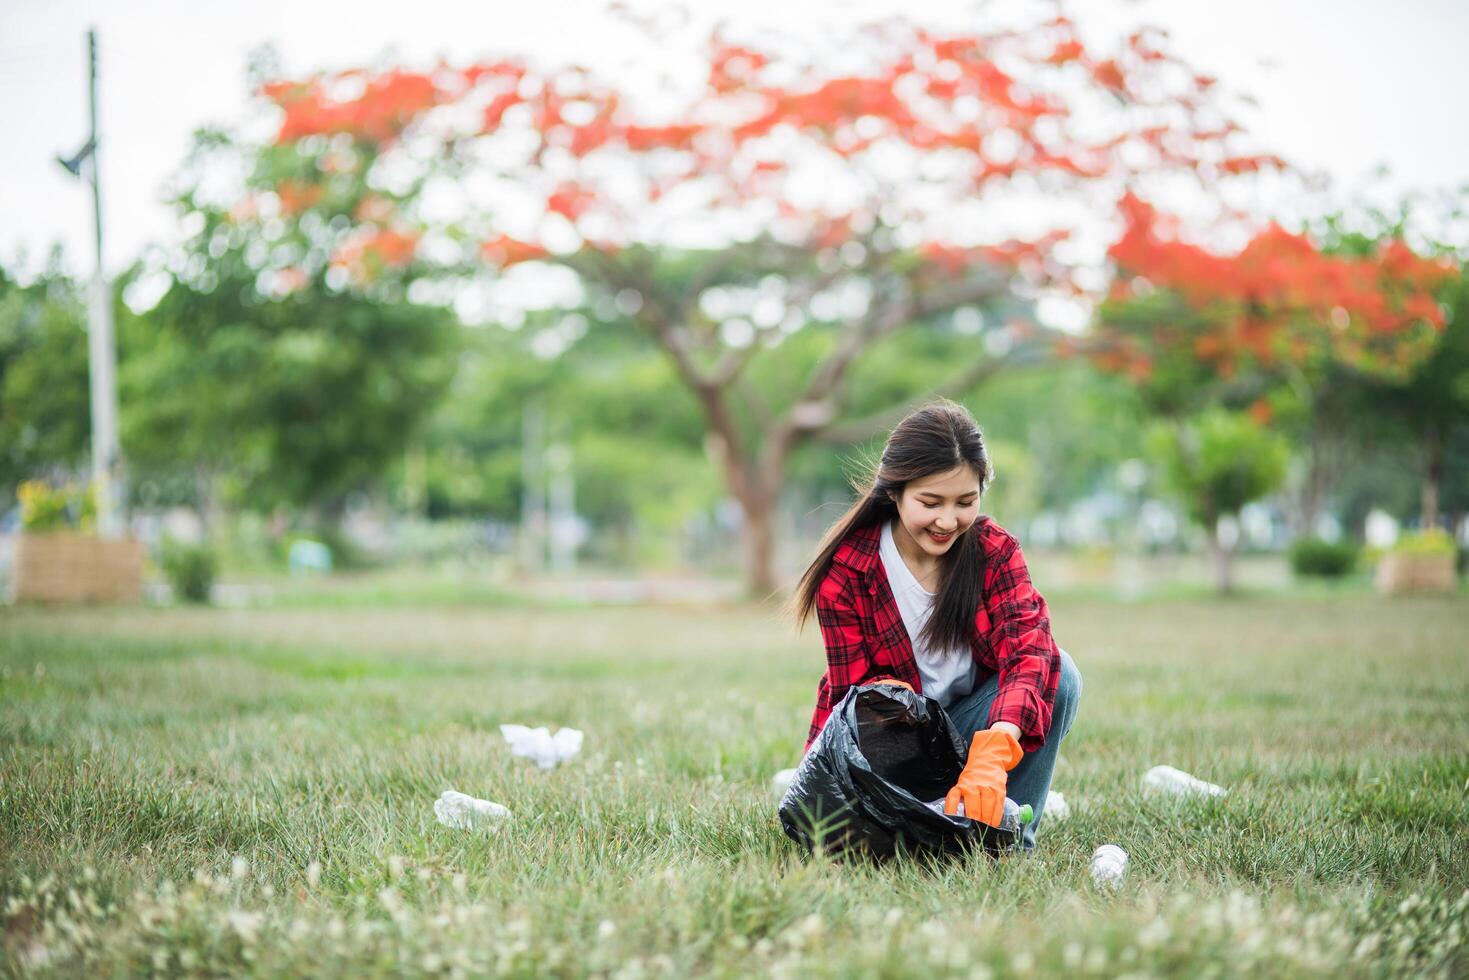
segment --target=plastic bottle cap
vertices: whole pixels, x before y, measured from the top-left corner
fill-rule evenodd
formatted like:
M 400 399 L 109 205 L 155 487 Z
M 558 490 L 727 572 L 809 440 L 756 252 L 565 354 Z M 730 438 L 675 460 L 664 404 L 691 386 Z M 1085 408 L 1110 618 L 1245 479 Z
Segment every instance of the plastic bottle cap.
M 1033 818 L 1033 807 L 1029 804 L 1022 804 L 1019 808 L 1018 817 L 1020 824 L 1029 824 Z

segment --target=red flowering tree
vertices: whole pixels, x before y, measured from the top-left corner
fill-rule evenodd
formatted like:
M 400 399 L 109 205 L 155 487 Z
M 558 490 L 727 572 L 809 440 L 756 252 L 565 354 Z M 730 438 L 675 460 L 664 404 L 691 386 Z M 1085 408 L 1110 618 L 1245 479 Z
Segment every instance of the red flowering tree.
M 1220 253 L 1186 240 L 1178 223 L 1131 193 L 1122 202 L 1124 230 L 1109 252 L 1117 273 L 1089 344 L 1090 355 L 1101 368 L 1133 378 L 1145 405 L 1174 425 L 1174 451 L 1185 452 L 1189 420 L 1201 410 L 1222 406 L 1242 410 L 1261 427 L 1292 411 L 1305 460 L 1298 531 L 1310 534 L 1330 477 L 1331 400 L 1343 374 L 1378 380 L 1403 379 L 1434 350 L 1445 321 L 1436 293 L 1454 276 L 1452 263 L 1416 254 L 1399 236 L 1386 236 L 1355 250 L 1325 248 L 1310 237 L 1269 223 L 1236 253 Z M 1270 490 L 1269 481 L 1254 481 L 1257 495 Z
M 321 274 L 343 288 L 374 288 L 423 276 L 464 289 L 487 274 L 524 277 L 522 266 L 559 266 L 574 272 L 578 298 L 635 319 L 666 353 L 706 414 L 711 452 L 746 518 L 748 585 L 757 594 L 774 587 L 772 520 L 789 455 L 805 441 L 859 439 L 881 431 L 915 401 L 935 392 L 961 396 L 999 368 L 1047 356 L 1051 339 L 1022 313 L 1044 291 L 1079 291 L 1059 253 L 1072 228 L 1065 225 L 1017 237 L 999 223 L 995 202 L 1069 201 L 1076 215 L 1157 174 L 1184 174 L 1208 184 L 1281 166 L 1277 157 L 1252 152 L 1209 79 L 1168 53 L 1162 31 L 1140 29 L 1107 53 L 1088 49 L 1068 17 L 1049 15 L 1024 25 L 953 34 L 892 22 L 806 44 L 774 36 L 742 44 L 717 31 L 705 45 L 703 80 L 672 96 L 609 82 L 582 66 L 545 70 L 514 58 L 427 70 L 349 71 L 263 85 L 280 121 L 269 153 L 289 162 L 289 182 L 259 189 L 273 217 L 286 213 L 311 242 L 263 272 L 283 288 Z M 904 330 L 943 327 L 961 310 L 1004 305 L 951 369 L 916 397 L 854 413 L 853 369 L 880 342 Z M 750 362 L 781 348 L 798 332 L 807 335 L 798 382 L 773 395 L 746 383 Z

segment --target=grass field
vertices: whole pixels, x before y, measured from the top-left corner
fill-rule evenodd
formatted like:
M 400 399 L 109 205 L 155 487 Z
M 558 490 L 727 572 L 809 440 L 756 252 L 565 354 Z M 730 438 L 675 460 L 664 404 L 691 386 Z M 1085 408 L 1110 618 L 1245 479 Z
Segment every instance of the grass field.
M 755 608 L 367 608 L 0 610 L 0 897 L 4 902 L 3 973 L 10 975 L 169 972 L 203 974 L 738 976 L 1465 976 L 1469 955 L 1469 600 L 1398 600 L 1349 596 L 1137 603 L 1052 599 L 1055 633 L 1083 670 L 1086 692 L 1053 782 L 1073 806 L 1069 821 L 1043 824 L 1035 857 L 876 866 L 804 857 L 778 830 L 769 778 L 797 761 L 823 656 L 814 623 L 802 637 L 774 613 Z M 582 756 L 550 772 L 510 756 L 499 723 L 571 725 L 588 733 Z M 475 834 L 439 826 L 431 803 L 447 788 L 506 803 L 515 817 L 500 833 Z M 1219 801 L 1176 803 L 1144 796 L 1138 777 L 1164 762 L 1230 788 Z M 1116 895 L 1095 891 L 1086 869 L 1093 848 L 1112 841 L 1131 853 L 1129 877 Z

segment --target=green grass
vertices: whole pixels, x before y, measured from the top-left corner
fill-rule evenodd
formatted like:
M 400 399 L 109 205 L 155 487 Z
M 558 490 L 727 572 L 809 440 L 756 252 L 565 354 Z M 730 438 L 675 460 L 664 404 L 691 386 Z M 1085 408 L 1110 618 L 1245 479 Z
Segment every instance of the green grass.
M 823 653 L 814 625 L 800 638 L 771 611 L 757 608 L 531 607 L 0 610 L 0 890 L 4 975 L 172 972 L 207 974 L 738 976 L 1463 975 L 1469 968 L 1469 606 L 1463 598 L 1389 601 L 1358 595 L 1118 602 L 1069 596 L 1051 601 L 1057 637 L 1083 669 L 1086 693 L 1054 778 L 1074 810 L 1069 821 L 1043 824 L 1034 857 L 877 865 L 806 857 L 778 830 L 768 780 L 800 753 Z M 572 725 L 588 732 L 582 756 L 544 773 L 507 752 L 498 724 Z M 439 826 L 431 802 L 448 787 L 507 804 L 516 816 L 501 832 L 479 836 Z M 1141 793 L 1141 772 L 1166 762 L 1231 789 L 1223 801 L 1160 801 Z M 1112 841 L 1131 853 L 1129 877 L 1116 895 L 1095 891 L 1086 870 L 1092 849 Z

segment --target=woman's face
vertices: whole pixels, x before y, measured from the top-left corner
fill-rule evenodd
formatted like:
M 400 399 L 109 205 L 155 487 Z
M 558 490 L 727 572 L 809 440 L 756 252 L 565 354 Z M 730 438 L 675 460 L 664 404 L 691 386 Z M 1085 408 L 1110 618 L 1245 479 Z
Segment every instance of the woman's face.
M 980 481 L 970 466 L 961 464 L 952 470 L 909 482 L 897 502 L 900 530 L 925 553 L 935 557 L 946 553 L 958 537 L 974 523 L 978 516 Z

